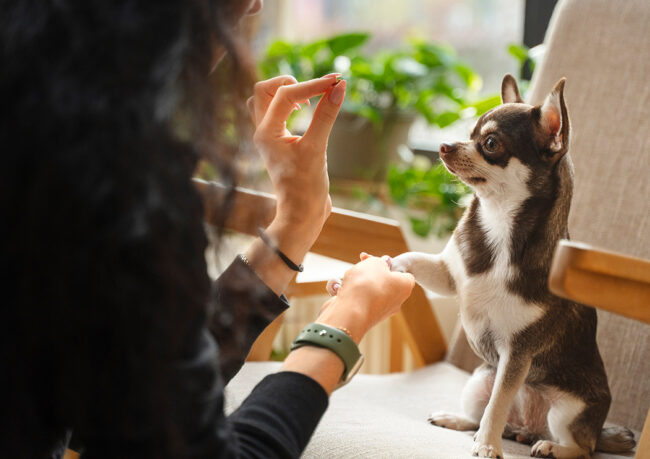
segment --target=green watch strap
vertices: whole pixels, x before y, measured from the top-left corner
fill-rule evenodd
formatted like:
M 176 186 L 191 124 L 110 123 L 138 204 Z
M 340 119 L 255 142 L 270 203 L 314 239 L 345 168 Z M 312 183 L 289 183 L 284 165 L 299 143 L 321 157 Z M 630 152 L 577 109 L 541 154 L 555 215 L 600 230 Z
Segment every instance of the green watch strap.
M 329 349 L 339 356 L 343 362 L 345 367 L 342 377 L 343 382 L 348 382 L 348 374 L 358 363 L 362 356 L 356 344 L 345 332 L 333 327 L 318 323 L 311 323 L 304 327 L 292 343 L 291 351 L 306 345 L 310 345 Z

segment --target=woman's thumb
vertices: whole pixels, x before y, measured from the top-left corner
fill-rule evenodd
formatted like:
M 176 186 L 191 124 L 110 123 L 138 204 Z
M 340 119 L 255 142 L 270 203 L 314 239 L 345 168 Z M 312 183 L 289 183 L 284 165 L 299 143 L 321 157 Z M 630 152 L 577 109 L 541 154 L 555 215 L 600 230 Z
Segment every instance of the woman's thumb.
M 346 80 L 341 80 L 324 94 L 316 107 L 313 118 L 309 127 L 303 137 L 303 141 L 316 145 L 326 145 L 330 132 L 338 114 L 345 95 L 346 85 Z

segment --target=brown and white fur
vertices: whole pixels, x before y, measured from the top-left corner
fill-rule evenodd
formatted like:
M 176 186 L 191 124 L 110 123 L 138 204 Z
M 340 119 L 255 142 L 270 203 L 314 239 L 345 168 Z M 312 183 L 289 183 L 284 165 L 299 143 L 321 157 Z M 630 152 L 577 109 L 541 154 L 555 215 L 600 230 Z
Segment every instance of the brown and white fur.
M 501 436 L 533 444 L 531 456 L 563 458 L 588 457 L 597 448 L 614 452 L 629 452 L 634 446 L 633 433 L 623 428 L 603 429 L 611 399 L 604 367 L 596 342 L 596 313 L 592 308 L 556 297 L 548 291 L 547 280 L 554 247 L 561 238 L 568 238 L 567 222 L 573 187 L 572 163 L 567 153 L 569 142 L 569 119 L 563 93 L 565 79 L 560 80 L 541 106 L 526 105 L 521 98 L 514 77 L 506 75 L 502 84 L 502 105 L 486 113 L 478 120 L 469 141 L 441 145 L 440 156 L 447 169 L 475 190 L 475 195 L 444 250 L 439 254 L 408 252 L 391 260 L 392 269 L 412 273 L 419 284 L 440 294 L 459 296 L 460 319 L 472 348 L 485 362 L 471 377 L 463 391 L 462 402 L 463 414 L 433 413 L 429 419 L 432 424 L 458 430 L 477 430 L 472 453 L 481 457 L 503 457 Z

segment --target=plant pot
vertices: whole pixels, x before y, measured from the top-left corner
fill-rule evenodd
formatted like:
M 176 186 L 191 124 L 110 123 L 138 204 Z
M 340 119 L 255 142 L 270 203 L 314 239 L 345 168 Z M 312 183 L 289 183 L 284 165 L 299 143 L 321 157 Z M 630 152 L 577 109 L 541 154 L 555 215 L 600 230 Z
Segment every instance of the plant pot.
M 334 125 L 328 143 L 328 169 L 330 177 L 346 179 L 384 181 L 389 164 L 399 161 L 398 151 L 401 145 L 406 145 L 410 128 L 415 118 L 415 114 L 392 113 L 384 115 L 381 127 L 377 126 L 368 119 L 349 112 L 341 112 Z

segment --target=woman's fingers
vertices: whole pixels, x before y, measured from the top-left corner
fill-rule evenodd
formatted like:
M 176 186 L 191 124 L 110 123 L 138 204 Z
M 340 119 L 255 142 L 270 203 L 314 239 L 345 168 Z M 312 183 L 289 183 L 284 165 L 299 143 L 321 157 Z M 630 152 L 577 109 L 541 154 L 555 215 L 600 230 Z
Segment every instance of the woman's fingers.
M 322 78 L 294 84 L 281 86 L 277 88 L 275 95 L 272 99 L 264 116 L 258 125 L 267 135 L 276 136 L 285 136 L 286 120 L 294 109 L 294 105 L 321 94 L 327 91 L 336 81 L 336 76 L 329 76 Z M 258 112 L 256 103 L 256 117 Z
M 392 259 L 389 255 L 384 255 L 380 257 L 386 264 L 388 266 L 389 270 L 392 268 Z M 367 259 L 372 257 L 372 255 L 370 255 L 365 252 L 361 252 L 360 255 L 360 261 L 363 261 Z
M 292 75 L 283 75 L 266 80 L 258 82 L 254 85 L 254 95 L 249 99 L 247 104 L 252 118 L 256 126 L 263 118 L 271 102 L 276 94 L 278 89 L 283 86 L 297 84 L 297 80 Z
M 326 145 L 329 136 L 334 123 L 337 117 L 345 95 L 346 85 L 346 80 L 341 80 L 326 93 L 319 102 L 316 108 L 311 122 L 307 130 L 302 139 L 303 142 L 308 142 L 315 145 Z

